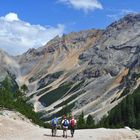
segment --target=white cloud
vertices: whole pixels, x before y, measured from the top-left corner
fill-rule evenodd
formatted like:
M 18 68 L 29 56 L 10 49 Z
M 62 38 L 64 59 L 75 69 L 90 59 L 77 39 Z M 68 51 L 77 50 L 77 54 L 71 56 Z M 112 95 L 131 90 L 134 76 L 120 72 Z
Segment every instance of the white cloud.
M 7 14 L 4 18 L 5 20 L 10 21 L 19 21 L 19 19 L 17 15 L 18 14 L 12 13 Z
M 103 8 L 100 2 L 96 0 L 59 0 L 59 2 L 61 2 L 71 6 L 75 8 L 76 9 L 80 10 L 81 9 L 85 11 L 86 12 L 91 11 L 97 9 L 103 9 Z
M 130 13 L 136 14 L 137 12 L 133 10 L 129 9 L 109 9 L 109 11 L 115 13 L 113 14 L 109 14 L 106 16 L 114 20 L 117 20 L 122 17 L 128 14 L 132 14 Z
M 57 35 L 62 35 L 64 31 L 64 25 L 60 24 L 59 24 L 55 27 L 47 26 L 49 27 L 38 25 L 31 25 L 30 23 L 23 21 L 19 19 L 17 14 L 15 13 L 10 13 L 3 17 L 0 17 L 0 48 L 1 48 L 11 54 L 14 55 L 20 54 L 26 51 L 30 48 L 37 48 L 45 44 L 51 39 Z

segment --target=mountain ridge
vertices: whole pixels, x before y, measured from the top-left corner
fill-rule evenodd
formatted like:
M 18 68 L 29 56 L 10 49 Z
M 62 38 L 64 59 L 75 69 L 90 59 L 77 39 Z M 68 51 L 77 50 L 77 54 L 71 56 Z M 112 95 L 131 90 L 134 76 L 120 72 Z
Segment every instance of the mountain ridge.
M 38 49 L 31 49 L 26 52 L 21 56 L 17 56 L 13 58 L 5 54 L 10 59 L 17 64 L 18 68 L 17 69 L 18 73 L 11 71 L 12 74 L 15 75 L 17 83 L 20 85 L 27 84 L 29 91 L 26 96 L 30 97 L 30 101 L 34 106 L 36 112 L 41 111 L 45 114 L 42 118 L 45 120 L 49 119 L 55 113 L 61 116 L 64 108 L 67 104 L 68 108 L 68 112 L 71 111 L 76 115 L 79 115 L 83 110 L 86 116 L 91 113 L 97 121 L 103 117 L 106 113 L 119 103 L 124 98 L 120 96 L 126 88 L 132 88 L 130 92 L 135 89 L 139 79 L 132 78 L 135 73 L 139 73 L 140 69 L 140 14 L 130 14 L 119 20 L 115 22 L 110 25 L 104 30 L 90 30 L 82 31 L 77 33 L 73 32 L 67 35 L 63 35 L 62 37 L 56 37 L 50 41 L 42 47 Z M 11 68 L 6 67 L 8 71 Z

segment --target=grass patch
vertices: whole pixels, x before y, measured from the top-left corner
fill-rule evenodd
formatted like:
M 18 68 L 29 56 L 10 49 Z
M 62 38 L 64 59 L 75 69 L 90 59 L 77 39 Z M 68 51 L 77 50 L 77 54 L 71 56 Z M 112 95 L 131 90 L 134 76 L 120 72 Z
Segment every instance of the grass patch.
M 67 104 L 72 101 L 83 93 L 85 92 L 83 91 L 79 91 L 78 93 L 72 96 L 66 100 L 55 106 L 54 108 L 58 108 Z
M 46 88 L 41 91 L 37 93 L 37 96 L 39 96 L 46 92 L 50 89 L 51 89 L 51 87 L 47 87 L 49 88 Z
M 84 82 L 84 80 L 80 82 L 72 88 L 69 92 L 74 92 L 80 89 Z
M 124 90 L 118 99 L 120 99 L 120 98 L 125 96 L 129 94 L 130 90 L 129 88 L 125 88 Z
M 50 84 L 60 77 L 64 72 L 62 71 L 58 71 L 60 72 L 54 72 L 56 73 L 49 74 L 39 81 L 38 84 L 40 85 L 38 89 L 44 88 L 46 86 Z
M 45 95 L 40 98 L 39 100 L 43 105 L 47 107 L 48 106 L 50 105 L 61 98 L 62 96 L 66 94 L 67 91 L 71 88 L 72 84 L 70 83 L 66 83 L 62 85 L 58 87 L 58 88 L 51 91 Z
M 50 74 L 52 78 L 59 78 L 64 72 L 65 71 L 60 71 L 52 74 Z
M 31 83 L 42 77 L 43 74 L 44 76 L 45 72 L 41 71 L 39 72 L 29 79 L 29 83 Z

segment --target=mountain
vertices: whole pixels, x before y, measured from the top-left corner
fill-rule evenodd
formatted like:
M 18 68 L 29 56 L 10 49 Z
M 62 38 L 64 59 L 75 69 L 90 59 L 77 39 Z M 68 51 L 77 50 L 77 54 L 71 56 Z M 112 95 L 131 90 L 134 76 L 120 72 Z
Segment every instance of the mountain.
M 83 111 L 86 116 L 90 114 L 94 117 L 96 121 L 102 118 L 105 114 L 119 103 L 127 95 L 133 93 L 134 89 L 136 89 L 140 83 L 140 79 L 139 75 L 140 71 L 140 14 L 130 14 L 111 24 L 104 30 L 95 30 L 95 29 L 83 31 L 77 33 L 73 32 L 67 35 L 63 35 L 62 37 L 57 36 L 42 47 L 38 49 L 31 49 L 22 55 L 14 57 L 12 57 L 5 53 L 0 52 L 1 59 L 0 60 L 1 65 L 0 72 L 4 76 L 9 72 L 14 75 L 19 86 L 26 84 L 29 90 L 27 95 L 30 99 L 29 102 L 33 103 L 35 111 L 43 113 L 42 119 L 49 120 L 53 114 L 57 114 L 59 116 L 63 115 L 65 111 L 69 112 L 72 111 L 75 115 L 79 115 Z
M 11 56 L 7 54 L 7 53 L 0 49 L 0 81 L 3 81 L 7 75 L 9 75 L 13 77 L 14 78 L 15 76 L 15 78 L 19 76 L 17 75 L 20 75 L 19 67 L 21 67 L 19 65 L 14 58 L 14 57 Z

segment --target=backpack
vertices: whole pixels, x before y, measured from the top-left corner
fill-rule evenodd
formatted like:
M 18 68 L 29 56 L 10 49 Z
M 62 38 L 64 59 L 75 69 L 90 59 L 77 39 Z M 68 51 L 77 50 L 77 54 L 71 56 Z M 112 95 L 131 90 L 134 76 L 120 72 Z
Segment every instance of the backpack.
M 53 119 L 52 122 L 52 126 L 56 126 L 57 124 L 57 123 L 56 119 Z
M 75 120 L 73 118 L 71 121 L 71 125 L 70 123 L 71 127 L 73 127 L 75 126 Z
M 64 126 L 68 126 L 69 125 L 67 120 L 64 120 L 63 125 Z

